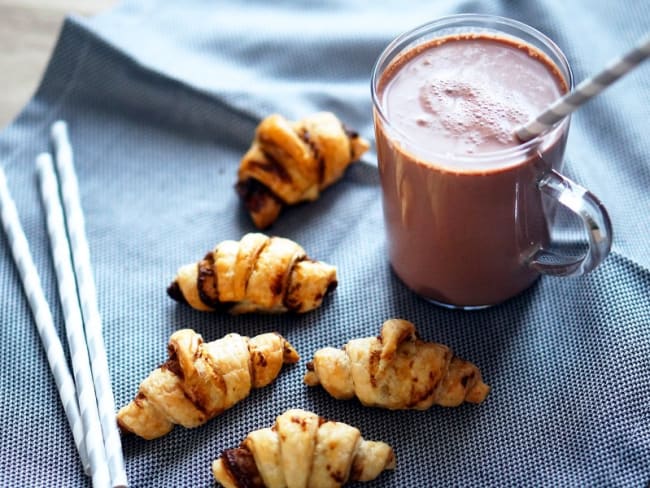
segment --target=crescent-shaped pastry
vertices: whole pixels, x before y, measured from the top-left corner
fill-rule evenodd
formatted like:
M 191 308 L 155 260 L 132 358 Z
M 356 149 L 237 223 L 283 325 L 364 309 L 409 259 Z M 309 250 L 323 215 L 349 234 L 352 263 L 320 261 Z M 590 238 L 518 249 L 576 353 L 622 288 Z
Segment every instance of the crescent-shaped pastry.
M 304 313 L 319 307 L 325 296 L 337 287 L 336 268 L 326 263 L 310 259 L 300 245 L 286 238 L 270 237 L 260 233 L 248 233 L 239 241 L 222 241 L 199 262 L 186 265 L 179 269 L 174 280 L 167 290 L 169 297 L 202 311 L 227 311 L 232 314 L 259 312 L 275 313 L 286 312 Z
M 457 406 L 464 402 L 479 403 L 485 399 L 491 388 L 483 382 L 479 369 L 473 364 L 455 356 L 449 347 L 436 343 L 423 341 L 417 337 L 415 326 L 406 320 L 393 319 L 385 321 L 379 336 L 351 340 L 341 349 L 327 347 L 317 351 L 312 361 L 308 363 L 304 381 L 309 386 L 321 385 L 333 398 L 348 399 L 356 397 L 365 405 L 394 409 L 427 409 L 434 404 L 442 406 Z
M 275 424 L 271 427 L 251 432 L 238 448 L 226 449 L 212 464 L 213 475 L 220 484 L 227 488 L 252 487 L 285 488 L 334 488 L 342 486 L 349 481 L 371 481 L 387 469 L 395 469 L 395 456 L 391 447 L 385 442 L 364 440 L 358 429 L 344 423 L 325 419 L 305 410 L 291 409 L 277 417 Z
M 190 329 L 182 329 L 172 334 L 168 347 L 169 358 L 164 364 L 152 372 L 140 385 L 138 393 L 132 402 L 119 410 L 116 421 L 124 431 L 131 432 L 146 439 L 153 439 L 165 435 L 177 424 L 190 428 L 199 426 L 248 396 L 252 388 L 259 388 L 270 384 L 279 374 L 283 364 L 297 362 L 299 357 L 296 351 L 283 337 L 276 333 L 263 334 L 250 338 L 233 333 L 211 342 L 205 343 L 200 335 Z
M 323 190 L 341 178 L 349 165 L 360 158 L 369 147 L 369 143 L 355 132 L 347 129 L 335 115 L 329 112 L 319 112 L 292 123 L 277 113 L 267 117 L 258 125 L 253 143 L 240 162 L 236 190 L 256 226 L 261 229 L 268 227 L 276 220 L 284 206 L 316 200 Z

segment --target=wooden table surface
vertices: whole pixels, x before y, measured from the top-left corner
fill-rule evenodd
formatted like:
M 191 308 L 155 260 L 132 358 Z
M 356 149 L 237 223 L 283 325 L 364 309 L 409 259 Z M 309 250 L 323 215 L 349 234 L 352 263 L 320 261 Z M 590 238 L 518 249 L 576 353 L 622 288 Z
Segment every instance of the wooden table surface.
M 88 16 L 101 12 L 116 4 L 118 0 L 0 0 L 0 131 L 13 120 L 33 95 L 38 86 L 57 39 L 64 17 L 70 13 Z

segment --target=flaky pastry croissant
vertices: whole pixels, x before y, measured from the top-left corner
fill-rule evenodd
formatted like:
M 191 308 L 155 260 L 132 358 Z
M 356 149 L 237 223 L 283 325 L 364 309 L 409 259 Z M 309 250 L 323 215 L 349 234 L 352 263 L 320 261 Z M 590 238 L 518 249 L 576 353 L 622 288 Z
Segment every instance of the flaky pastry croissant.
M 146 439 L 152 439 L 165 435 L 177 424 L 190 428 L 199 426 L 248 396 L 251 389 L 266 386 L 277 377 L 284 363 L 296 363 L 299 359 L 297 352 L 283 337 L 276 333 L 267 333 L 250 338 L 233 333 L 212 342 L 204 343 L 200 335 L 189 329 L 182 329 L 172 334 L 168 347 L 169 358 L 164 364 L 155 370 L 140 384 L 139 391 L 134 400 L 118 411 L 117 418 L 118 424 L 125 431 L 131 432 Z
M 239 448 L 225 450 L 218 459 L 213 462 L 212 469 L 215 479 L 226 488 L 251 487 L 285 488 L 320 488 L 339 487 L 350 481 L 367 481 L 375 479 L 384 469 L 395 469 L 395 456 L 391 447 L 384 442 L 363 440 L 358 429 L 344 423 L 324 419 L 313 413 L 294 408 L 278 416 L 274 426 L 250 432 Z
M 491 388 L 482 381 L 481 371 L 473 364 L 455 356 L 448 346 L 420 340 L 412 323 L 402 319 L 390 319 L 383 324 L 380 336 L 350 340 L 342 349 L 328 347 L 318 350 L 307 366 L 304 382 L 311 387 L 321 384 L 328 393 L 338 399 L 349 399 L 356 396 L 364 405 L 395 409 L 411 409 L 424 410 L 435 404 L 443 406 L 457 406 L 464 402 L 479 403 L 484 400 Z
M 307 312 L 320 306 L 325 296 L 336 288 L 337 282 L 336 268 L 323 262 L 309 259 L 302 247 L 287 238 L 269 237 L 260 233 L 248 233 L 239 241 L 226 240 L 220 243 L 199 262 L 182 266 L 167 291 L 169 296 L 198 310 L 207 311 L 227 311 L 233 314 L 253 312 Z
M 266 228 L 277 219 L 283 206 L 317 199 L 321 191 L 342 177 L 347 166 L 357 160 L 369 147 L 369 143 L 356 133 L 347 129 L 335 115 L 329 112 L 320 112 L 306 117 L 296 122 L 290 122 L 280 115 L 275 114 L 266 118 L 258 125 L 253 143 L 240 162 L 236 190 L 243 201 L 255 225 L 261 229 Z

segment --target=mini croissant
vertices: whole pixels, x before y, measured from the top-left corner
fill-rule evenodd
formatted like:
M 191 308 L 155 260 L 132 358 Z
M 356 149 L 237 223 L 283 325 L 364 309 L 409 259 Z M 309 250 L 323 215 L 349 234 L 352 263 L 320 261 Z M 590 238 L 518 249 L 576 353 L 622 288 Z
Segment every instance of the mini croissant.
M 392 449 L 387 443 L 363 440 L 358 429 L 344 423 L 328 420 L 308 411 L 293 409 L 278 416 L 273 427 L 250 432 L 239 448 L 225 450 L 218 459 L 213 462 L 212 469 L 215 479 L 226 488 L 235 488 L 239 487 L 298 488 L 316 487 L 320 488 L 339 487 L 350 481 L 367 481 L 375 479 L 384 469 L 395 469 L 395 457 Z
M 172 335 L 168 344 L 169 359 L 161 366 L 155 370 L 140 384 L 139 391 L 134 400 L 120 410 L 117 415 L 117 422 L 123 430 L 134 433 L 146 439 L 152 439 L 165 435 L 177 424 L 190 428 L 199 426 L 248 396 L 251 389 L 266 386 L 277 377 L 284 363 L 295 363 L 300 358 L 293 347 L 281 336 L 275 333 L 263 334 L 250 338 L 231 333 L 220 339 L 205 344 L 200 335 L 189 329 L 182 329 Z
M 291 312 L 302 313 L 319 307 L 327 294 L 335 289 L 337 284 L 336 268 L 323 262 L 309 259 L 302 247 L 288 239 L 268 236 L 258 233 L 249 233 L 239 241 L 222 241 L 198 263 L 186 265 L 180 268 L 175 279 L 167 290 L 169 296 L 177 301 L 186 303 L 196 309 L 204 311 L 226 310 L 233 314 L 253 312 Z
M 317 351 L 312 361 L 308 363 L 304 382 L 311 387 L 321 384 L 326 391 L 336 399 L 349 399 L 355 396 L 365 405 L 394 409 L 411 409 L 424 410 L 435 404 L 443 406 L 457 406 L 464 402 L 479 403 L 484 400 L 490 389 L 483 381 L 479 369 L 473 364 L 455 356 L 447 346 L 420 340 L 413 324 L 405 320 L 391 319 L 384 323 L 379 337 L 371 337 L 351 340 L 341 349 L 327 347 Z
M 321 191 L 342 177 L 347 166 L 360 158 L 370 144 L 356 133 L 345 128 L 338 118 L 330 112 L 321 112 L 306 117 L 296 122 L 287 121 L 284 117 L 275 114 L 263 119 L 257 128 L 254 141 L 242 159 L 238 173 L 238 181 L 235 187 L 254 223 L 260 229 L 266 228 L 276 220 L 283 206 L 317 199 Z

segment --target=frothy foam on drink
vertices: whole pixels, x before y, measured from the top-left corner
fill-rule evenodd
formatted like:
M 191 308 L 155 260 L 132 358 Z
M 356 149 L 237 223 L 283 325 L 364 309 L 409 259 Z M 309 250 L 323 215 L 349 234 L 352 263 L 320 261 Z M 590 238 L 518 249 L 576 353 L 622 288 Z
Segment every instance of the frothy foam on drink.
M 388 119 L 401 134 L 400 138 L 405 148 L 427 161 L 442 162 L 435 156 L 445 156 L 445 164 L 460 167 L 484 166 L 498 164 L 499 158 L 486 160 L 481 155 L 518 147 L 520 143 L 514 131 L 559 97 L 566 88 L 562 83 L 561 75 L 550 70 L 553 62 L 545 60 L 543 53 L 532 55 L 530 46 L 491 36 L 479 37 L 468 34 L 466 38 L 461 35 L 435 40 L 409 51 L 397 60 L 379 87 L 383 108 Z
M 420 88 L 419 101 L 424 113 L 417 118 L 416 123 L 421 127 L 445 131 L 448 136 L 452 136 L 457 142 L 457 150 L 470 154 L 482 146 L 512 146 L 515 139 L 513 128 L 527 121 L 527 115 L 518 107 L 522 104 L 513 93 L 495 93 L 493 87 L 489 88 L 479 83 L 440 78 L 428 78 Z

